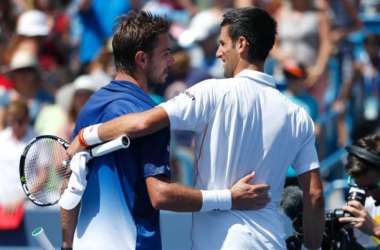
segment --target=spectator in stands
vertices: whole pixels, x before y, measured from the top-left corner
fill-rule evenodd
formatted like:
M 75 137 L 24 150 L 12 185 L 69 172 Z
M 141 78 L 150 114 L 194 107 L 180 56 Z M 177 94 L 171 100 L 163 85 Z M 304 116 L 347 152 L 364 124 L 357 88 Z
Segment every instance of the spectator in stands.
M 116 75 L 116 71 L 113 59 L 114 59 L 113 54 L 112 42 L 112 38 L 110 38 L 105 46 L 102 47 L 98 55 L 94 60 L 89 63 L 89 66 L 86 73 L 87 74 L 91 75 L 95 81 L 99 85 L 95 88 L 100 88 L 104 86 L 110 82 Z
M 179 43 L 181 46 L 188 47 L 188 42 L 194 41 L 195 48 L 190 50 L 191 60 L 191 66 L 196 69 L 202 69 L 207 70 L 208 74 L 215 78 L 223 78 L 223 72 L 222 61 L 217 59 L 215 55 L 219 44 L 217 43 L 220 31 L 220 24 L 222 15 L 225 10 L 220 7 L 213 7 L 199 13 L 192 18 L 189 25 L 189 30 L 183 32 L 179 38 Z
M 30 0 L 32 9 L 40 11 L 44 13 L 46 17 L 46 22 L 50 32 L 47 35 L 43 42 L 43 47 L 41 51 L 39 60 L 41 65 L 44 69 L 48 71 L 53 70 L 58 66 L 65 66 L 68 58 L 69 40 L 69 28 L 70 22 L 68 14 L 65 11 L 64 6 L 60 6 L 57 1 L 37 0 Z
M 23 221 L 24 204 L 26 196 L 20 184 L 19 175 L 19 163 L 20 157 L 27 143 L 37 135 L 29 124 L 28 108 L 25 102 L 19 101 L 12 101 L 7 105 L 5 118 L 7 122 L 7 128 L 0 132 L 0 157 L 1 161 L 0 168 L 1 172 L 0 179 L 0 239 L 1 245 L 11 245 L 16 246 L 27 245 L 27 239 Z
M 347 81 L 351 75 L 353 70 L 354 52 L 354 45 L 348 38 L 349 35 L 361 29 L 363 25 L 360 19 L 358 5 L 352 0 L 319 0 L 319 7 L 327 13 L 332 25 L 332 29 L 330 37 L 333 44 L 332 53 L 338 62 L 339 70 L 338 72 L 339 76 L 339 83 Z
M 99 51 L 102 47 L 112 35 L 113 22 L 116 17 L 128 12 L 128 11 L 136 6 L 139 6 L 139 0 L 126 1 L 124 0 L 114 0 L 111 5 L 108 0 L 78 0 L 74 3 L 78 4 L 80 19 L 81 17 L 83 28 L 80 43 L 80 57 L 79 59 L 82 64 L 82 69 L 80 73 L 85 73 L 88 65 L 92 61 L 98 56 Z
M 345 121 L 346 113 L 352 116 L 354 121 L 352 134 L 355 135 L 355 140 L 364 135 L 362 133 L 364 129 L 366 133 L 371 133 L 380 126 L 380 71 L 380 58 L 379 54 L 380 50 L 380 35 L 375 33 L 368 33 L 364 41 L 364 48 L 367 55 L 364 60 L 355 62 L 353 75 L 350 80 L 342 85 L 338 98 L 332 106 L 340 113 L 338 132 L 340 137 L 339 140 L 341 145 L 345 145 L 347 143 L 349 135 L 348 129 Z M 345 108 L 347 103 L 351 103 L 352 112 L 347 112 Z
M 323 112 L 325 108 L 325 101 L 324 97 L 326 89 L 328 85 L 327 68 L 327 64 L 329 59 L 331 48 L 331 42 L 329 38 L 330 30 L 328 19 L 325 13 L 316 9 L 311 0 L 290 0 L 288 5 L 284 5 L 276 12 L 275 17 L 279 24 L 278 31 L 278 39 L 275 46 L 272 51 L 272 55 L 277 61 L 281 65 L 289 59 L 298 61 L 306 66 L 308 74 L 305 80 L 309 93 L 317 99 L 319 104 L 319 111 Z
M 318 116 L 318 104 L 317 100 L 306 92 L 305 83 L 306 77 L 307 79 L 307 74 L 305 66 L 295 61 L 286 61 L 282 67 L 283 71 L 286 81 L 286 88 L 283 94 L 294 102 L 304 108 L 309 114 L 314 122 Z
M 76 122 L 77 117 L 82 108 L 87 101 L 94 92 L 98 90 L 98 86 L 97 85 L 91 76 L 87 75 L 81 75 L 75 79 L 73 83 L 74 93 L 71 102 L 70 108 L 68 114 L 68 124 L 62 127 L 58 133 L 58 136 L 65 140 L 69 142 L 71 141 L 73 132 Z
M 4 94 L 0 96 L 0 130 L 4 129 L 5 120 L 4 111 L 7 104 L 13 100 L 22 100 L 27 102 L 29 110 L 30 123 L 33 125 L 36 117 L 42 106 L 48 103 L 53 103 L 54 100 L 52 96 L 47 90 L 42 87 L 42 81 L 43 81 L 40 68 L 36 56 L 25 51 L 20 51 L 15 53 L 10 64 L 7 74 L 14 83 L 14 89 L 6 91 Z
M 21 50 L 26 50 L 31 53 L 38 57 L 40 55 L 44 40 L 49 33 L 50 29 L 47 22 L 47 17 L 43 12 L 36 10 L 31 10 L 25 12 L 19 17 L 16 28 L 15 33 L 10 41 L 6 50 L 4 54 L 3 59 L 5 64 L 9 64 L 11 62 L 13 55 L 17 52 Z

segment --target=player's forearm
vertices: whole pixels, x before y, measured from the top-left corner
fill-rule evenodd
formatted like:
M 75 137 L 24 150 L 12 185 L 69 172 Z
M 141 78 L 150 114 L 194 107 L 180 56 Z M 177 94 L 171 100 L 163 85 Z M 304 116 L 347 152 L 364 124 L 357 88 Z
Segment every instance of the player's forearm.
M 201 191 L 182 186 L 176 183 L 164 182 L 157 182 L 151 186 L 147 182 L 148 186 L 149 194 L 153 207 L 158 210 L 166 210 L 178 212 L 196 212 L 200 210 L 202 206 L 202 195 Z
M 252 185 L 248 183 L 254 178 L 254 172 L 245 176 L 236 183 L 234 185 L 231 189 L 217 190 L 196 190 L 188 187 L 182 186 L 176 183 L 171 183 L 170 179 L 163 175 L 152 176 L 147 178 L 146 182 L 150 198 L 154 208 L 159 209 L 181 212 L 194 212 L 198 211 L 203 212 L 215 210 L 228 210 L 232 209 L 245 210 L 255 210 L 264 208 L 269 201 L 268 192 L 269 186 L 265 184 L 260 184 Z
M 75 229 L 76 228 L 80 205 L 78 205 L 78 206 L 71 210 L 67 210 L 61 209 L 61 218 L 62 238 L 62 247 L 72 247 L 73 245 L 73 241 Z
M 303 243 L 306 248 L 311 249 L 317 249 L 321 247 L 323 236 L 325 224 L 325 215 L 324 208 L 325 208 L 322 182 L 319 169 L 314 169 L 298 176 L 299 181 L 303 192 L 303 231 L 304 235 L 303 238 Z
M 119 137 L 123 135 L 127 135 L 128 137 L 133 138 L 144 136 L 155 132 L 169 125 L 170 122 L 167 114 L 162 108 L 158 107 L 141 113 L 137 113 L 129 114 L 121 116 L 103 124 L 99 128 L 98 133 L 100 140 L 104 141 L 108 141 Z
M 304 203 L 303 227 L 303 231 L 304 235 L 303 242 L 304 246 L 309 249 L 318 249 L 321 245 L 325 226 L 324 203 L 322 194 L 318 198 L 316 197 L 313 203 L 309 205 Z

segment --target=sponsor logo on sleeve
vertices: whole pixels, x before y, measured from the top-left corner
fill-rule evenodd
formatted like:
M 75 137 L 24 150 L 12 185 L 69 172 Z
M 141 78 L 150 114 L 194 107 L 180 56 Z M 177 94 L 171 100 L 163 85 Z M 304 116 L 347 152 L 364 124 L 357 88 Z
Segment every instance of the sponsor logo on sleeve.
M 190 98 L 191 100 L 195 101 L 195 99 L 194 95 L 193 95 L 189 92 L 188 91 L 184 91 L 183 94 L 184 94 Z

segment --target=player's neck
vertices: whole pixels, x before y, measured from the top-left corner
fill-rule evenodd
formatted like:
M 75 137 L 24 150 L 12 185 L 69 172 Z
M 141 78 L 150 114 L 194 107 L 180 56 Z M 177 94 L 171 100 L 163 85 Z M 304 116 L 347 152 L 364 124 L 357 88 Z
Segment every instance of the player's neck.
M 145 80 L 140 80 L 136 77 L 131 76 L 124 73 L 122 73 L 118 72 L 114 80 L 119 81 L 128 81 L 136 85 L 142 89 L 143 91 L 147 93 L 148 92 L 148 88 Z
M 256 63 L 249 63 L 246 61 L 241 61 L 237 66 L 234 72 L 234 77 L 242 71 L 246 69 L 255 71 L 264 72 L 264 63 L 254 62 Z

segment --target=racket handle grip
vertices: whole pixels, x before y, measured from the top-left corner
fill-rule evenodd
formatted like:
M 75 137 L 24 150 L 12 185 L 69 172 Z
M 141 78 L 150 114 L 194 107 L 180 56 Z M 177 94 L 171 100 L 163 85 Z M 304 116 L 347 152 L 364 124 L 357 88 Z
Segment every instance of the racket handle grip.
M 38 241 L 43 250 L 55 250 L 55 249 L 47 237 L 42 227 L 39 227 L 32 232 L 32 236 Z
M 104 155 L 111 152 L 115 151 L 119 149 L 128 148 L 130 144 L 130 139 L 126 136 L 121 136 L 121 137 L 95 147 L 90 150 L 92 157 L 96 157 Z

